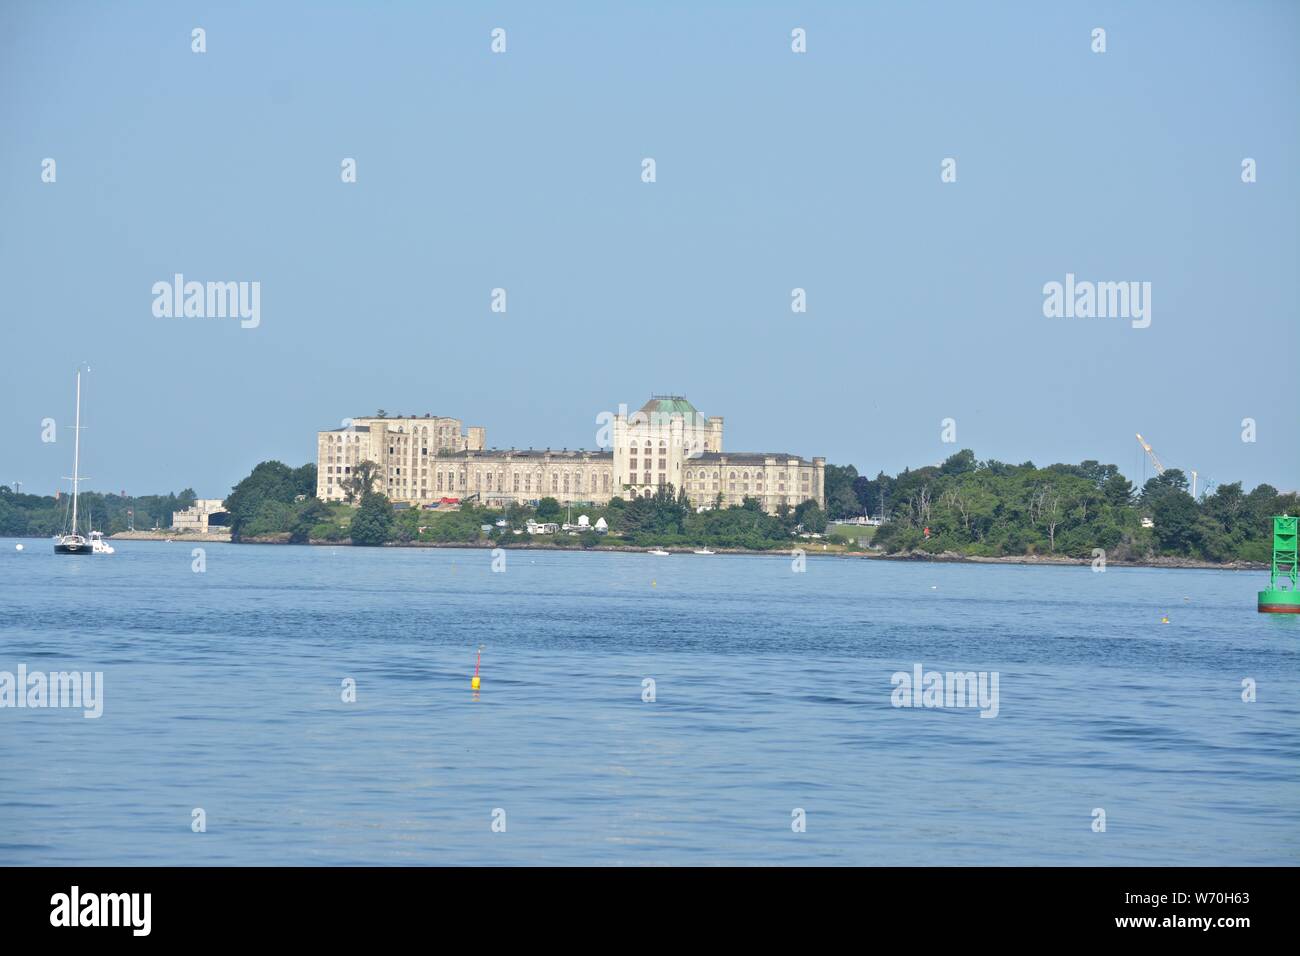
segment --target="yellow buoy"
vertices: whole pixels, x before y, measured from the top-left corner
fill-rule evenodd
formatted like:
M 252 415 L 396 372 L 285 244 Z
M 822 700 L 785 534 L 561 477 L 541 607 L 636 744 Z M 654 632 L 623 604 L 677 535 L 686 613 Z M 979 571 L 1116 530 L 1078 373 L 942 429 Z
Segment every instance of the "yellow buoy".
M 476 691 L 480 689 L 480 676 L 473 676 L 471 682 L 471 689 Z
M 1162 617 L 1161 622 L 1163 624 L 1169 624 L 1170 622 L 1169 617 L 1168 619 L 1167 615 Z

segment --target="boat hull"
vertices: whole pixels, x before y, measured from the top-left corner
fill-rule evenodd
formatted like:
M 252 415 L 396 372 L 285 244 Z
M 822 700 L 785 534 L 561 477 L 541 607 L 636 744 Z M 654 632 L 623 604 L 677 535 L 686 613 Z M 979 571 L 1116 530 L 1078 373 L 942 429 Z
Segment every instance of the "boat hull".
M 59 543 L 54 545 L 55 554 L 61 554 L 88 555 L 92 554 L 92 547 L 89 543 L 81 544 L 67 544 Z

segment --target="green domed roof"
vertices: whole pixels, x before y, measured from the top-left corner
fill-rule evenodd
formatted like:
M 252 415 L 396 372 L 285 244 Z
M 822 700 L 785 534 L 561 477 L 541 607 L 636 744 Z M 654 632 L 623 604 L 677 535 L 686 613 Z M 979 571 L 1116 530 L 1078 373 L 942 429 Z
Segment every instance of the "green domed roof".
M 676 414 L 687 416 L 695 416 L 700 415 L 695 407 L 685 398 L 681 396 L 654 396 L 639 410 L 648 416 L 652 415 L 669 416 Z

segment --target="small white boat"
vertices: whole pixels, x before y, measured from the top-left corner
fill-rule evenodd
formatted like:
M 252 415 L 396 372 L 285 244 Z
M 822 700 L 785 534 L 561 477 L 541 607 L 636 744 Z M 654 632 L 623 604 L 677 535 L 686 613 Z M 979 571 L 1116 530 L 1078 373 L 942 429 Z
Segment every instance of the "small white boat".
M 92 553 L 97 554 L 111 554 L 115 553 L 115 549 L 104 540 L 103 533 L 99 531 L 90 531 L 89 536 Z
M 707 548 L 700 548 L 702 549 L 697 549 L 693 552 L 698 555 L 712 555 L 716 553 Z
M 670 552 L 659 548 L 652 548 L 654 549 L 649 549 L 647 553 L 658 556 L 669 556 Z

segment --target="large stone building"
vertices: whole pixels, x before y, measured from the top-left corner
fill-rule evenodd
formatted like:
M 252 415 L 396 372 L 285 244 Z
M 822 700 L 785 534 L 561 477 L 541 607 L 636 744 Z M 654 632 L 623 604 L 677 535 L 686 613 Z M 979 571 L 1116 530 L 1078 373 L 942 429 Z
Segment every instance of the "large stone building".
M 740 504 L 746 496 L 757 498 L 768 513 L 812 499 L 824 508 L 824 458 L 807 459 L 787 453 L 724 452 L 722 417 L 703 417 L 688 400 L 679 396 L 655 396 L 637 411 L 605 415 L 597 443 L 607 450 L 485 449 L 485 430 L 474 426 L 462 432 L 462 422 L 449 418 L 361 418 L 342 428 L 318 433 L 318 496 L 326 500 L 342 500 L 346 493 L 343 482 L 363 459 L 377 463 L 377 488 L 394 501 L 422 506 L 448 499 L 495 505 L 532 502 L 550 496 L 562 503 L 606 503 L 613 497 L 651 496 L 661 487 L 683 489 L 695 507 Z
M 446 493 L 434 493 L 430 463 L 436 455 L 481 451 L 485 441 L 485 429 L 477 425 L 464 429 L 461 420 L 427 415 L 420 417 L 362 417 L 346 420 L 342 428 L 318 433 L 318 473 L 317 496 L 324 500 L 343 500 L 346 496 L 343 479 L 350 477 L 359 462 L 369 460 L 378 466 L 378 489 L 395 501 L 436 501 Z

